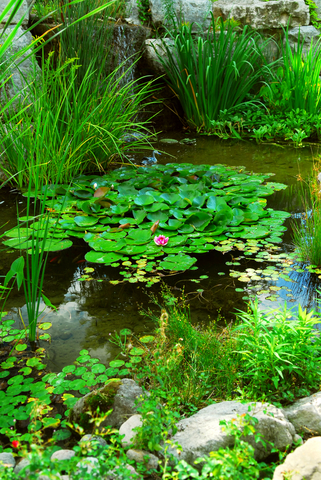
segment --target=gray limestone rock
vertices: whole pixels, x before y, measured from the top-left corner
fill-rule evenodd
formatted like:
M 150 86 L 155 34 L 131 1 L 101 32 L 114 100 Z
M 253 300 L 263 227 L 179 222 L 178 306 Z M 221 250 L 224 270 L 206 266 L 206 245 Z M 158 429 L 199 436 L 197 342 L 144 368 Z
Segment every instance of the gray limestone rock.
M 178 443 L 182 448 L 182 452 L 179 456 L 179 458 L 192 465 L 197 458 L 206 455 L 213 451 L 233 445 L 234 439 L 223 431 L 220 425 L 221 420 L 229 421 L 239 415 L 248 413 L 259 420 L 255 427 L 256 432 L 260 434 L 266 442 L 272 442 L 276 448 L 282 450 L 292 444 L 295 433 L 294 427 L 284 416 L 283 411 L 269 404 L 253 403 L 242 404 L 236 401 L 229 401 L 211 405 L 201 410 L 196 414 L 191 417 L 182 420 L 177 424 L 178 432 L 172 437 L 172 441 Z M 261 442 L 256 443 L 253 435 L 243 438 L 253 446 L 255 458 L 260 461 L 269 455 L 271 448 L 265 449 Z M 175 448 L 171 448 L 169 452 L 178 457 L 178 454 Z M 249 406 L 251 410 L 249 413 Z
M 88 474 L 92 472 L 93 470 L 95 471 L 99 466 L 99 460 L 95 457 L 88 456 L 88 457 L 81 459 L 77 464 L 78 470 L 76 471 L 76 475 L 83 472 Z
M 145 59 L 149 70 L 153 71 L 157 75 L 162 75 L 166 72 L 162 64 L 158 58 L 158 54 L 166 62 L 168 61 L 168 57 L 165 45 L 170 48 L 173 48 L 174 44 L 173 40 L 169 38 L 162 39 L 147 39 L 145 42 L 144 60 Z
M 13 455 L 12 454 L 12 453 L 7 452 L 3 452 L 1 453 L 0 454 L 0 463 L 7 467 L 11 467 L 14 468 L 16 463 Z
M 40 74 L 40 68 L 32 54 L 30 57 L 31 49 L 27 47 L 30 46 L 32 42 L 32 36 L 30 32 L 26 32 L 19 26 L 11 45 L 7 50 L 5 56 L 8 68 L 7 77 L 10 78 L 5 84 L 1 90 L 0 95 L 0 100 L 2 105 L 9 99 L 13 98 L 17 94 L 19 94 L 19 99 L 25 99 L 31 92 L 29 86 L 35 81 L 41 81 L 39 74 Z M 4 34 L 4 38 L 10 34 L 10 33 L 15 27 L 9 26 Z M 23 51 L 23 53 L 18 53 Z
M 305 4 L 304 0 L 274 0 L 270 1 L 258 0 L 218 0 L 213 3 L 213 13 L 215 18 L 221 17 L 225 20 L 228 18 L 232 18 L 244 25 L 249 25 L 255 29 L 276 29 L 282 26 L 286 27 L 289 22 L 289 26 L 293 27 L 309 25 L 310 21 L 309 7 Z
M 15 474 L 18 474 L 22 469 L 30 464 L 30 460 L 26 458 L 24 458 L 15 466 L 14 471 Z M 29 470 L 27 468 L 26 470 L 26 474 L 27 474 Z
M 138 7 L 137 0 L 126 0 L 125 5 L 125 20 L 130 24 L 141 25 L 141 22 L 139 18 L 139 11 Z
M 292 405 L 284 408 L 284 413 L 287 419 L 294 425 L 295 429 L 298 434 L 307 433 L 314 435 L 321 434 L 321 391 L 311 396 L 303 398 L 297 401 Z
M 147 470 L 156 469 L 158 468 L 159 460 L 156 456 L 149 452 L 143 450 L 129 449 L 126 454 L 129 460 L 133 460 L 138 463 L 143 463 L 145 466 Z
M 180 0 L 173 2 L 173 13 L 178 22 L 184 22 L 193 23 L 201 25 L 203 29 L 207 29 L 209 27 L 211 18 L 210 13 L 212 10 L 212 2 L 209 0 Z M 151 0 L 149 1 L 152 18 L 152 22 L 156 25 L 164 25 L 171 26 L 167 18 L 163 0 Z
M 143 391 L 133 380 L 125 378 L 121 380 L 117 379 L 114 381 L 109 383 L 102 388 L 89 393 L 77 401 L 70 414 L 70 420 L 76 423 L 80 422 L 81 415 L 85 413 L 91 406 L 94 410 L 98 405 L 101 412 L 105 412 L 111 409 L 114 411 L 101 423 L 101 427 L 109 426 L 118 428 L 132 415 L 136 413 L 137 409 L 135 402 L 143 393 Z M 95 399 L 95 403 L 93 403 L 93 399 Z
M 286 478 L 293 480 L 321 480 L 321 437 L 315 437 L 310 439 L 287 456 L 283 464 L 278 466 L 274 472 L 273 480 L 283 480 Z
M 123 439 L 122 438 L 122 443 L 123 447 L 125 447 L 131 445 L 137 433 L 132 430 L 135 428 L 142 425 L 141 416 L 142 415 L 135 414 L 130 417 L 126 422 L 122 424 L 119 430 L 119 434 L 121 435 L 125 435 Z
M 292 49 L 297 46 L 299 30 L 300 32 L 300 36 L 301 42 L 303 39 L 303 53 L 305 54 L 309 50 L 311 46 L 312 41 L 314 46 L 320 38 L 320 32 L 316 27 L 309 25 L 311 26 L 306 26 L 296 27 L 288 30 L 288 34 L 289 44 Z
M 13 18 L 11 22 L 12 25 L 16 24 L 23 18 L 22 26 L 27 27 L 29 20 L 29 4 L 28 0 L 24 0 L 21 7 Z M 0 13 L 2 13 L 9 3 L 10 0 L 0 0 Z M 3 27 L 9 17 L 9 13 L 3 18 L 1 27 L 2 26 Z
M 51 461 L 59 461 L 68 460 L 75 456 L 75 452 L 72 450 L 66 449 L 62 449 L 53 453 L 51 457 Z

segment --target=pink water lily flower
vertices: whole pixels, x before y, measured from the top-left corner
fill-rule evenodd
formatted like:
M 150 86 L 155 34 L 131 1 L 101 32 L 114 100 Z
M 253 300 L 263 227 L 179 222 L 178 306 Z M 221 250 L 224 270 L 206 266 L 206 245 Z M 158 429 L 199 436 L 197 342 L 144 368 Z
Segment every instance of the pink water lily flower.
M 154 236 L 154 241 L 156 245 L 164 246 L 168 243 L 169 239 L 169 237 L 165 237 L 164 235 Z

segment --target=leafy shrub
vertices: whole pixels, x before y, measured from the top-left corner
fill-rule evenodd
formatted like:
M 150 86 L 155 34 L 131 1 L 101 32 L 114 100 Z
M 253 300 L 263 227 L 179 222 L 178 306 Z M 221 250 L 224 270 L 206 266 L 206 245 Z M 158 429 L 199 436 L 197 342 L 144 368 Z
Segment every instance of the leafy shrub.
M 317 390 L 320 384 L 321 348 L 321 341 L 319 333 L 314 327 L 320 321 L 320 317 L 313 309 L 309 314 L 299 306 L 297 313 L 290 311 L 285 304 L 283 308 L 265 312 L 260 310 L 257 299 L 254 303 L 250 303 L 248 312 L 238 312 L 240 323 L 232 330 L 236 337 L 236 350 L 239 356 L 239 381 L 246 394 L 252 398 L 265 398 L 269 400 L 289 402 L 295 398 L 309 394 L 311 390 Z

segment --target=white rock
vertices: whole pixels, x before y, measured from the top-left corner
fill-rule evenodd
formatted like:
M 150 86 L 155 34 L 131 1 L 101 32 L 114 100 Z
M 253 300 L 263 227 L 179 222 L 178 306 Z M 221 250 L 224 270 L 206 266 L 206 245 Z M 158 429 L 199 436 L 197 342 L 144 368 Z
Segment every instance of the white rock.
M 7 452 L 3 452 L 1 453 L 0 454 L 0 463 L 7 467 L 11 467 L 14 468 L 16 463 L 13 455 L 12 454 L 12 453 Z
M 273 480 L 283 480 L 286 478 L 293 480 L 321 480 L 321 437 L 315 437 L 308 440 L 308 441 L 287 456 L 283 464 L 278 466 L 274 472 Z
M 123 447 L 128 446 L 132 444 L 134 439 L 137 434 L 138 433 L 132 430 L 137 427 L 142 425 L 141 415 L 137 414 L 135 414 L 130 417 L 126 422 L 122 424 L 119 430 L 119 434 L 121 435 L 125 435 L 125 436 L 122 440 L 122 445 Z
M 287 419 L 294 425 L 296 432 L 300 434 L 307 433 L 315 435 L 317 434 L 321 435 L 321 391 L 311 396 L 303 398 L 297 401 L 292 405 L 284 408 L 284 413 Z
M 76 475 L 82 472 L 83 469 L 84 471 L 84 472 L 88 474 L 92 472 L 94 470 L 98 469 L 99 465 L 99 461 L 96 457 L 92 457 L 90 456 L 80 460 L 77 464 L 77 466 L 79 470 L 76 471 Z
M 282 410 L 268 404 L 263 404 L 259 402 L 250 404 L 242 404 L 236 401 L 228 401 L 211 405 L 201 410 L 196 414 L 186 419 L 181 420 L 177 425 L 178 431 L 172 438 L 172 442 L 177 442 L 182 448 L 182 453 L 178 454 L 175 448 L 170 448 L 170 453 L 192 465 L 197 458 L 206 455 L 213 451 L 233 445 L 235 439 L 223 432 L 219 422 L 222 420 L 230 421 L 239 415 L 248 413 L 259 420 L 255 427 L 256 432 L 261 434 L 263 438 L 266 442 L 273 442 L 276 448 L 282 450 L 292 444 L 295 431 L 293 426 L 285 417 Z M 254 455 L 257 460 L 263 459 L 269 455 L 271 447 L 266 450 L 261 442 L 256 443 L 253 435 L 243 438 L 254 447 Z M 247 410 L 251 404 L 251 412 Z
M 178 21 L 192 23 L 194 22 L 200 24 L 205 30 L 209 27 L 211 20 L 210 12 L 212 11 L 212 2 L 209 0 L 179 0 L 173 2 L 173 13 Z M 156 25 L 170 25 L 169 21 L 166 18 L 166 12 L 164 8 L 164 0 L 151 0 L 149 1 L 152 18 L 152 22 Z
M 75 456 L 75 452 L 72 450 L 66 449 L 62 449 L 53 453 L 51 457 L 51 461 L 59 461 L 68 460 Z
M 225 20 L 228 18 L 232 18 L 244 25 L 250 25 L 255 29 L 264 29 L 286 27 L 288 24 L 293 27 L 309 25 L 310 21 L 309 7 L 305 4 L 304 0 L 274 0 L 270 1 L 258 0 L 218 0 L 213 3 L 213 12 L 215 18 L 221 17 Z
M 159 460 L 156 456 L 147 451 L 142 450 L 130 449 L 126 452 L 126 456 L 127 456 L 129 460 L 133 460 L 138 463 L 143 463 L 145 466 L 147 470 L 156 469 L 158 468 Z
M 11 22 L 12 25 L 17 23 L 24 17 L 22 24 L 22 26 L 27 27 L 29 20 L 29 5 L 28 0 L 24 0 L 21 6 L 21 7 L 13 18 Z M 0 13 L 2 13 L 9 3 L 10 0 L 0 0 Z M 9 12 L 4 18 L 2 21 L 2 28 L 4 24 L 5 24 L 9 17 Z

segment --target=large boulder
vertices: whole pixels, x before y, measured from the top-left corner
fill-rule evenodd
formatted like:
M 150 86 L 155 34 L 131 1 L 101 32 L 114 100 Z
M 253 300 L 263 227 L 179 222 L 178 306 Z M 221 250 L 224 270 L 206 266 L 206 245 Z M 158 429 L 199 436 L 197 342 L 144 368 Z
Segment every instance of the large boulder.
M 172 438 L 172 442 L 176 442 L 182 447 L 182 451 L 179 455 L 174 447 L 170 449 L 170 453 L 192 465 L 196 459 L 219 449 L 233 446 L 234 442 L 234 437 L 227 435 L 222 429 L 219 422 L 222 420 L 230 421 L 238 415 L 243 415 L 248 413 L 259 420 L 255 427 L 256 432 L 260 434 L 267 443 L 272 441 L 276 449 L 283 450 L 288 446 L 292 444 L 295 433 L 294 427 L 285 417 L 282 410 L 268 404 L 259 403 L 243 404 L 236 401 L 229 401 L 211 405 L 201 410 L 196 414 L 186 419 L 181 420 L 177 425 L 178 431 Z M 253 436 L 249 436 L 243 438 L 254 447 L 254 455 L 257 460 L 261 460 L 267 457 L 272 450 L 268 443 L 267 450 L 261 442 L 256 443 Z
M 211 0 L 181 0 L 172 2 L 173 7 L 173 11 L 166 12 L 165 2 L 162 0 L 149 0 L 152 18 L 152 22 L 157 26 L 162 25 L 170 26 L 170 21 L 168 15 L 174 14 L 178 22 L 195 23 L 199 24 L 205 29 L 209 27 L 211 20 L 210 12 L 212 11 L 212 4 Z
M 315 435 L 317 434 L 321 435 L 321 391 L 311 396 L 300 399 L 290 406 L 284 408 L 284 413 L 287 419 L 294 425 L 295 429 L 298 434 L 302 434 L 306 433 Z
M 273 480 L 283 480 L 286 478 L 293 480 L 321 480 L 321 437 L 315 437 L 308 440 L 308 441 L 287 456 L 283 464 L 279 465 L 274 472 Z
M 308 26 L 296 27 L 288 30 L 288 38 L 289 44 L 292 50 L 297 48 L 298 36 L 300 31 L 300 39 L 303 44 L 303 53 L 305 54 L 309 50 L 311 46 L 312 41 L 314 46 L 318 40 L 319 42 L 320 36 L 320 31 L 312 25 Z
M 289 26 L 294 27 L 305 25 L 309 25 L 310 21 L 309 7 L 305 4 L 304 0 L 274 0 L 270 1 L 258 0 L 218 0 L 213 3 L 213 13 L 215 18 L 221 17 L 225 20 L 231 18 L 239 22 L 243 25 L 249 25 L 255 29 L 277 29 L 282 26 L 285 27 Z
M 23 18 L 22 26 L 25 27 L 29 26 L 28 25 L 29 19 L 29 8 L 30 0 L 24 0 L 21 6 L 21 7 L 13 18 L 11 22 L 12 25 L 16 24 Z M 2 13 L 7 6 L 9 4 L 10 0 L 0 0 L 0 14 Z M 0 28 L 3 28 L 4 24 L 6 23 L 8 19 L 10 14 L 9 13 L 2 19 L 2 23 L 0 24 Z
M 85 429 L 89 426 L 88 422 L 90 418 L 90 411 L 95 411 L 99 405 L 100 412 L 107 412 L 112 409 L 112 413 L 101 423 L 101 427 L 108 426 L 118 428 L 131 416 L 137 412 L 136 400 L 143 394 L 143 390 L 131 379 L 124 378 L 123 380 L 115 379 L 103 387 L 93 391 L 78 400 L 70 412 L 70 420 L 75 423 L 82 425 Z
M 31 33 L 26 31 L 19 27 L 11 44 L 7 50 L 4 58 L 7 62 L 8 71 L 6 76 L 11 78 L 6 83 L 1 90 L 0 96 L 1 106 L 3 106 L 6 102 L 17 94 L 19 94 L 19 98 L 21 101 L 29 95 L 31 91 L 28 85 L 32 85 L 34 81 L 41 81 L 40 76 L 40 68 L 35 59 L 30 56 L 32 52 L 31 48 L 27 48 L 33 42 Z M 2 38 L 6 38 L 15 27 L 10 25 L 6 30 Z M 24 52 L 22 54 L 18 53 L 22 51 Z

